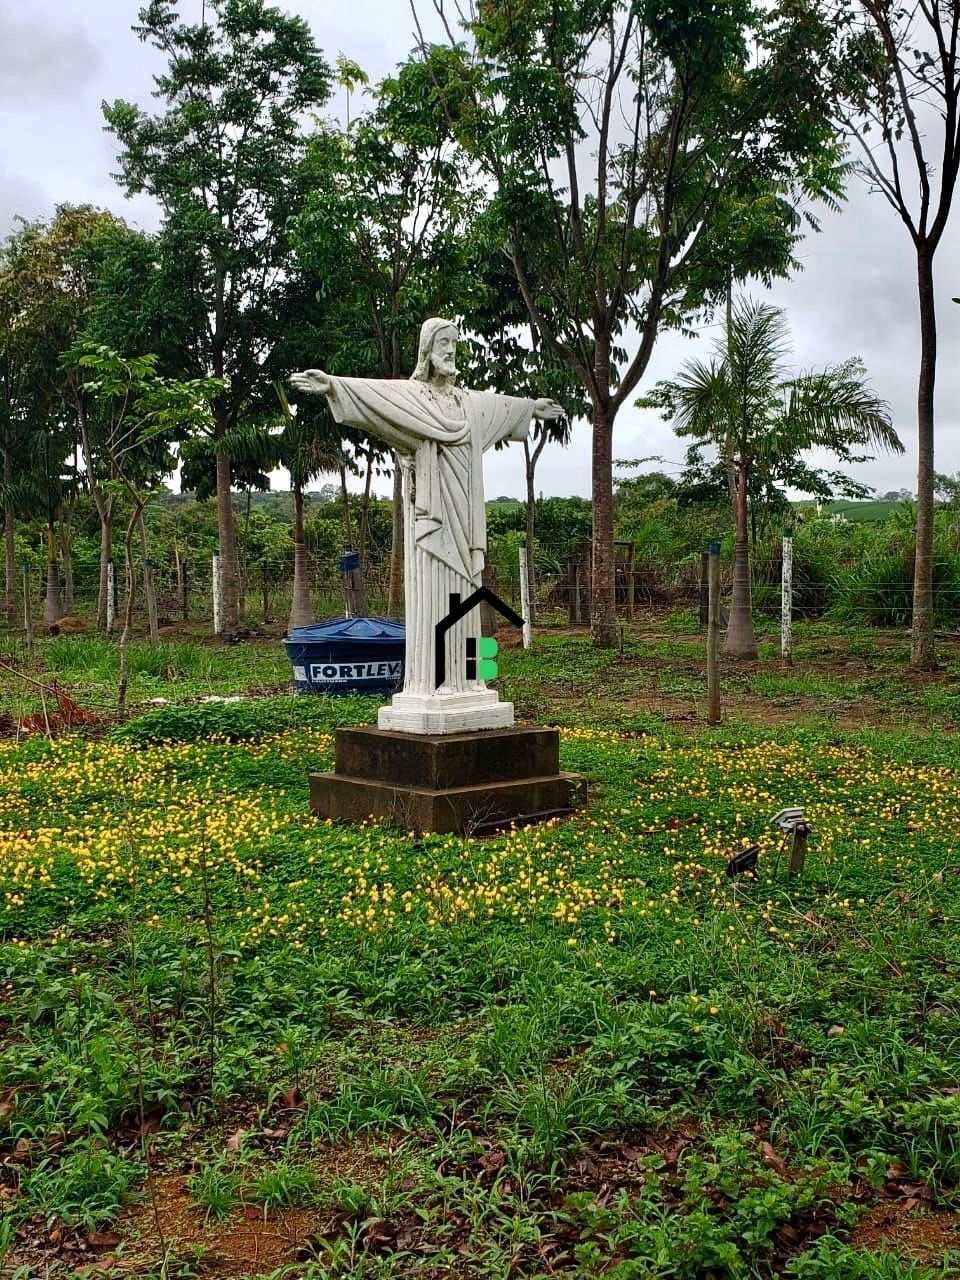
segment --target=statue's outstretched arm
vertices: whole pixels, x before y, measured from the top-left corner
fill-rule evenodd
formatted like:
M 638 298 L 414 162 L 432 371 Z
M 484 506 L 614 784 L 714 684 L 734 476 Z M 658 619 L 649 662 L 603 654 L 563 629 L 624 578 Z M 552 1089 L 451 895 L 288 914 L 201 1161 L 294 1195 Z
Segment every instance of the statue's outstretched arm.
M 534 403 L 533 416 L 536 420 L 545 421 L 557 419 L 564 419 L 568 416 L 561 405 L 549 398 L 541 398 Z
M 319 394 L 328 395 L 332 387 L 331 378 L 323 371 L 316 368 L 292 374 L 289 380 L 291 385 L 299 392 L 307 394 Z

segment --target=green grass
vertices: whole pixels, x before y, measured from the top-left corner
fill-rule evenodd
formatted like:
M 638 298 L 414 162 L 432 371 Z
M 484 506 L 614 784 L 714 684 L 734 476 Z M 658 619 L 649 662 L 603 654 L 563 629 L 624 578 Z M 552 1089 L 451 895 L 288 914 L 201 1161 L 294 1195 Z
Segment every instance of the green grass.
M 143 1189 L 146 1170 L 184 1175 L 187 1195 L 213 1232 L 227 1229 L 244 1204 L 263 1220 L 290 1210 L 316 1214 L 310 1277 L 518 1276 L 722 1278 L 785 1276 L 875 1280 L 948 1275 L 960 1258 L 913 1263 L 894 1248 L 860 1249 L 853 1234 L 865 1207 L 919 1188 L 917 1213 L 960 1209 L 960 887 L 955 848 L 960 816 L 960 740 L 898 726 L 892 693 L 876 694 L 889 721 L 853 735 L 817 723 L 772 733 L 755 724 L 675 730 L 617 702 L 629 682 L 696 682 L 681 660 L 659 672 L 668 639 L 632 635 L 622 664 L 574 639 L 553 636 L 534 653 L 505 652 L 504 690 L 563 712 L 562 764 L 590 780 L 591 807 L 574 818 L 484 840 L 410 834 L 390 826 L 332 827 L 308 815 L 306 770 L 329 767 L 336 724 L 373 719 L 375 703 L 287 698 L 162 708 L 102 736 L 0 743 L 0 1086 L 7 1263 L 43 1275 L 49 1231 L 116 1228 L 134 1247 L 124 1210 Z M 753 697 L 857 698 L 836 672 L 808 675 L 752 670 Z M 790 879 L 770 815 L 793 803 L 806 805 L 813 825 L 806 875 Z M 729 854 L 755 841 L 761 845 L 759 879 L 727 877 Z

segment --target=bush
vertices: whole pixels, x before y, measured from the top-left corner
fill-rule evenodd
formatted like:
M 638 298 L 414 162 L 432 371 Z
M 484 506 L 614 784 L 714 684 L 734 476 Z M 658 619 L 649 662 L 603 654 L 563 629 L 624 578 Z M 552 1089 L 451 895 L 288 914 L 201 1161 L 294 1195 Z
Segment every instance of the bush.
M 270 699 L 184 704 L 154 709 L 112 730 L 109 736 L 112 741 L 141 745 L 164 741 L 189 742 L 217 737 L 231 741 L 255 740 L 292 728 L 332 729 L 341 725 L 366 723 L 374 718 L 379 700 L 358 696 L 332 698 L 306 695 L 289 695 Z
M 905 514 L 898 512 L 882 526 L 873 526 L 879 536 L 872 543 L 862 546 L 860 557 L 838 584 L 833 616 L 844 621 L 884 627 L 904 627 L 911 623 L 915 550 L 914 541 L 913 510 Z M 935 517 L 933 582 L 935 624 L 942 627 L 960 626 L 960 553 L 957 546 L 957 527 L 952 513 L 942 510 Z

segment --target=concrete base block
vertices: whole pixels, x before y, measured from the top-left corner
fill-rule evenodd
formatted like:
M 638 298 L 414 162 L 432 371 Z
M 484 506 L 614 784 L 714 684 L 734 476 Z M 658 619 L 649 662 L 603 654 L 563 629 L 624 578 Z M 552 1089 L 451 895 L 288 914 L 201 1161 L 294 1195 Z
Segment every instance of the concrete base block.
M 530 822 L 571 812 L 583 802 L 584 790 L 580 777 L 559 771 L 559 735 L 556 729 L 513 727 L 470 733 L 424 735 L 368 727 L 336 730 L 336 771 L 310 776 L 311 810 L 321 818 L 357 822 L 370 818 L 392 819 L 412 830 L 469 833 L 517 822 Z

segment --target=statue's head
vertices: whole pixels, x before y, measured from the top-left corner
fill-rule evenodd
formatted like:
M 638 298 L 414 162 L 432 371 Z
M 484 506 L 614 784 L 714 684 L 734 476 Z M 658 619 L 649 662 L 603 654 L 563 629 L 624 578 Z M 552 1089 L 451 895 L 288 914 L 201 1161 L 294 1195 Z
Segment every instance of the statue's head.
M 435 377 L 453 380 L 456 376 L 456 347 L 459 336 L 457 326 L 451 321 L 441 318 L 433 317 L 425 321 L 421 328 L 417 364 L 412 376 L 413 380 L 428 381 Z

